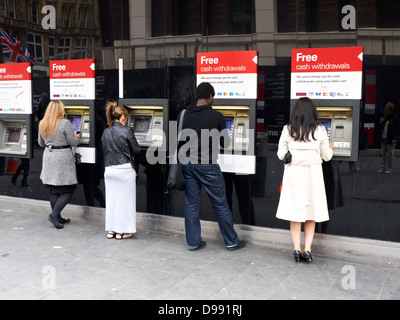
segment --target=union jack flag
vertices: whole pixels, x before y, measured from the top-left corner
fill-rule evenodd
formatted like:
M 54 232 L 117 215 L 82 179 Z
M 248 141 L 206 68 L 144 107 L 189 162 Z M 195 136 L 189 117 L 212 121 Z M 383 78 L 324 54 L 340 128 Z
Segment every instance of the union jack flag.
M 1 42 L 3 49 L 3 54 L 8 57 L 11 61 L 18 62 L 30 62 L 34 64 L 37 63 L 35 59 L 29 52 L 20 42 L 19 40 L 13 37 L 1 28 L 0 29 L 0 34 Z

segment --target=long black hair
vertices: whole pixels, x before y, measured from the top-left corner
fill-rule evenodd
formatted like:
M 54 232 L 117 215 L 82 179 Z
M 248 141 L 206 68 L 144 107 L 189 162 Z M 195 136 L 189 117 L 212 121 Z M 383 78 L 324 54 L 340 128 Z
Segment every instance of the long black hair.
M 305 142 L 310 140 L 309 138 L 311 133 L 312 138 L 315 140 L 314 134 L 319 124 L 317 119 L 318 117 L 318 113 L 315 105 L 313 101 L 306 97 L 298 100 L 295 105 L 292 112 L 290 121 L 288 125 L 289 130 L 291 137 L 293 137 L 295 141 L 301 141 Z

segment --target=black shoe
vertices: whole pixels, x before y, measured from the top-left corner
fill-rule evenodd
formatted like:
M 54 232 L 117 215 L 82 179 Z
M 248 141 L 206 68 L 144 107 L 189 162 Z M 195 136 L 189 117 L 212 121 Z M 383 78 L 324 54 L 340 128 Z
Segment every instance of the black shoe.
M 296 263 L 301 261 L 302 259 L 303 261 L 303 257 L 300 251 L 299 250 L 295 250 L 294 253 L 294 258 Z
M 198 246 L 196 247 L 189 247 L 188 250 L 191 251 L 195 251 L 205 247 L 206 246 L 206 242 L 205 241 L 201 241 L 203 242 Z
M 64 228 L 63 224 L 62 224 L 54 218 L 53 218 L 51 214 L 48 216 L 48 220 L 58 229 L 60 229 Z
M 246 243 L 244 241 L 240 241 L 237 245 L 231 247 L 227 247 L 228 252 L 229 251 L 232 251 L 240 249 L 244 247 L 245 247 Z
M 69 223 L 70 223 L 70 219 L 65 219 L 61 217 L 60 219 L 60 223 L 64 224 Z
M 311 263 L 312 261 L 312 257 L 311 252 L 307 251 L 306 250 L 303 254 L 303 256 L 304 260 L 308 263 Z
M 13 185 L 16 185 L 17 179 L 16 177 L 12 176 L 11 181 Z

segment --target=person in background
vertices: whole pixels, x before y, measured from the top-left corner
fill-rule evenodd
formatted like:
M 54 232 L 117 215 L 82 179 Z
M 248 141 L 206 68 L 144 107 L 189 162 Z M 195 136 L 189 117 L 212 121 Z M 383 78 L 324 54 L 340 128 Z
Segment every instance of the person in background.
M 15 185 L 16 185 L 19 174 L 23 171 L 23 177 L 21 181 L 21 187 L 29 187 L 28 181 L 27 181 L 30 169 L 30 159 L 28 158 L 20 158 L 21 162 L 17 168 L 16 172 L 13 175 L 11 179 L 12 184 Z
M 72 147 L 78 146 L 79 142 L 79 134 L 74 133 L 71 122 L 65 118 L 64 104 L 61 101 L 55 100 L 49 103 L 43 118 L 39 124 L 38 145 L 45 148 L 42 161 L 42 170 L 40 176 L 40 180 L 50 189 L 50 201 L 52 212 L 47 218 L 56 228 L 60 229 L 64 227 L 64 224 L 71 220 L 62 218 L 61 213 L 71 199 L 77 184 L 76 166 L 74 160 L 74 154 Z
M 234 228 L 233 218 L 227 202 L 224 178 L 217 160 L 219 151 L 219 144 L 225 148 L 229 145 L 230 139 L 227 133 L 225 120 L 222 114 L 218 112 L 211 107 L 215 93 L 213 86 L 208 83 L 201 83 L 196 89 L 195 94 L 196 106 L 189 106 L 184 114 L 182 129 L 190 129 L 190 131 L 197 134 L 197 139 L 191 139 L 182 145 L 182 142 L 179 143 L 179 149 L 178 158 L 181 163 L 186 185 L 185 196 L 185 221 L 186 239 L 189 251 L 196 250 L 205 246 L 206 242 L 202 240 L 199 213 L 200 197 L 200 193 L 202 186 L 207 193 L 217 216 L 217 219 L 221 233 L 224 239 L 226 248 L 231 251 L 245 247 L 245 242 L 239 240 L 239 238 Z M 202 130 L 210 131 L 211 135 L 206 141 L 202 136 Z M 196 149 L 196 152 L 185 151 L 188 144 L 190 149 Z M 184 165 L 180 158 L 186 156 L 187 163 Z M 193 142 L 198 145 L 193 146 Z
M 277 155 L 280 160 L 284 159 L 289 150 L 292 155 L 292 161 L 285 165 L 281 192 L 276 217 L 290 222 L 290 229 L 294 246 L 294 257 L 296 262 L 304 259 L 308 262 L 312 262 L 311 248 L 315 231 L 316 222 L 329 221 L 329 216 L 322 167 L 322 160 L 329 161 L 333 155 L 333 145 L 329 142 L 326 129 L 318 123 L 316 107 L 310 98 L 301 98 L 296 103 L 293 109 L 290 121 L 283 129 L 279 142 Z M 303 255 L 301 249 L 301 231 L 302 223 L 304 223 L 304 233 L 305 243 Z
M 393 168 L 394 156 L 394 152 L 399 136 L 400 126 L 399 119 L 394 112 L 395 106 L 392 102 L 388 102 L 385 107 L 384 116 L 381 118 L 380 127 L 382 134 L 382 150 L 381 165 L 378 171 L 380 173 L 384 172 L 388 174 L 392 173 Z
M 107 238 L 111 239 L 115 237 L 117 240 L 131 238 L 136 231 L 136 173 L 134 169 L 134 155 L 140 152 L 140 148 L 136 139 L 132 128 L 125 126 L 129 116 L 128 111 L 123 107 L 114 102 L 108 102 L 106 106 L 106 114 L 108 127 L 104 131 L 101 140 L 104 156 L 105 174 L 104 174 L 106 198 L 106 223 L 105 228 L 108 233 Z
M 45 92 L 43 92 L 39 101 L 39 103 L 36 114 L 37 117 L 39 122 L 42 120 L 45 114 L 46 110 L 47 107 L 50 102 L 50 100 L 48 94 Z

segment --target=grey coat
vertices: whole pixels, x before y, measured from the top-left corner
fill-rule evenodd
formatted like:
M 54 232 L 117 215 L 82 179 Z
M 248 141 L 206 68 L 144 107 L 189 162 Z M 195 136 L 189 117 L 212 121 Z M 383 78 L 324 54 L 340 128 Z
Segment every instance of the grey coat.
M 79 142 L 79 138 L 76 137 L 72 128 L 71 122 L 67 119 L 61 119 L 53 137 L 42 138 L 39 131 L 38 142 L 41 147 L 46 147 L 43 154 L 42 167 L 40 178 L 42 180 L 43 184 L 57 186 L 77 184 L 76 166 L 74 160 L 74 152 L 71 148 L 65 149 L 54 149 L 52 150 L 45 146 L 64 146 L 68 145 L 72 147 L 78 146 Z

